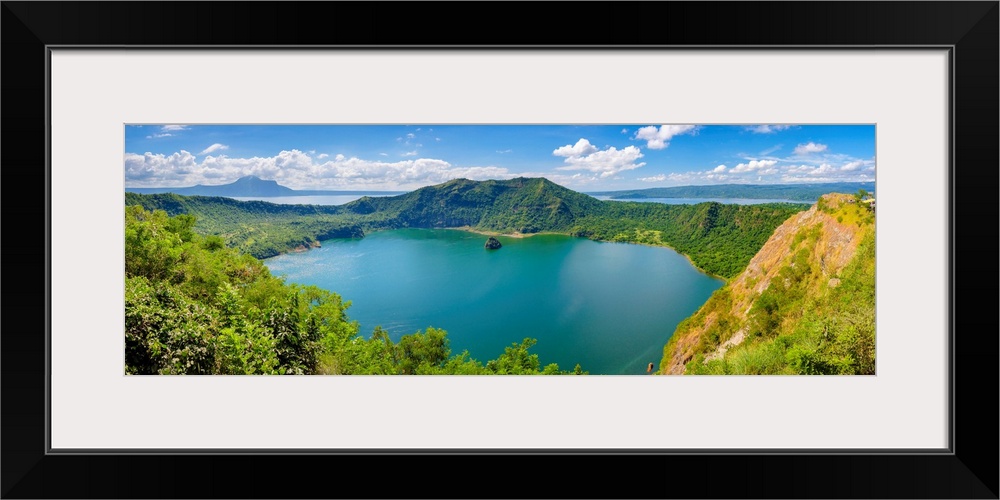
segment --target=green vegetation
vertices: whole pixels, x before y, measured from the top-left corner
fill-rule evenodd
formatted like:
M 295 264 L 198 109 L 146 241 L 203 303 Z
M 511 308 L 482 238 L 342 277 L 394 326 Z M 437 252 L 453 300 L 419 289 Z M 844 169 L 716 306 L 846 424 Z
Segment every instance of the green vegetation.
M 537 355 L 527 352 L 536 342 L 531 338 L 507 348 L 498 358 L 482 363 L 470 358 L 467 352 L 451 356 L 446 331 L 434 328 L 404 336 L 394 343 L 385 331 L 377 327 L 368 340 L 358 335 L 358 325 L 345 314 L 350 304 L 336 294 L 311 286 L 289 284 L 272 275 L 258 259 L 226 246 L 219 235 L 202 236 L 195 231 L 199 219 L 187 213 L 171 217 L 163 210 L 149 211 L 138 205 L 125 206 L 125 371 L 131 374 L 586 374 L 578 365 L 573 372 L 561 371 L 556 364 L 542 366 Z M 219 207 L 220 203 L 167 195 L 159 200 Z M 254 214 L 244 204 L 241 212 L 220 210 L 224 214 Z M 266 211 L 275 205 L 248 205 Z
M 688 256 L 696 266 L 714 275 L 731 278 L 742 270 L 780 223 L 808 206 L 795 204 L 727 205 L 708 203 L 693 205 L 668 205 L 651 203 L 602 201 L 568 189 L 541 178 L 519 178 L 508 180 L 471 181 L 460 179 L 393 197 L 365 197 L 341 206 L 280 205 L 263 202 L 242 202 L 226 198 L 164 194 L 144 195 L 126 192 L 126 205 L 140 205 L 149 210 L 165 210 L 169 215 L 190 214 L 197 217 L 196 233 L 221 237 L 226 245 L 259 258 L 266 258 L 285 252 L 317 245 L 319 240 L 337 237 L 362 237 L 370 231 L 410 227 L 469 227 L 483 231 L 528 233 L 557 232 L 599 240 L 669 246 Z
M 831 279 L 820 271 L 820 263 L 812 249 L 820 235 L 821 227 L 803 228 L 793 239 L 791 258 L 765 290 L 753 300 L 745 323 L 728 314 L 732 306 L 731 291 L 728 286 L 717 291 L 700 311 L 677 327 L 677 332 L 687 331 L 692 325 L 703 324 L 708 315 L 715 314 L 717 319 L 699 338 L 694 357 L 686 364 L 685 373 L 692 374 L 875 374 L 875 232 L 870 220 L 861 218 L 862 239 L 851 261 L 837 276 Z M 729 349 L 723 357 L 706 361 L 706 354 L 739 331 L 746 336 L 743 342 Z M 844 204 L 837 208 L 826 208 L 834 216 L 841 217 L 858 207 L 854 204 Z M 678 340 L 673 337 L 665 348 L 665 361 Z
M 364 233 L 357 216 L 345 214 L 340 207 L 333 207 L 306 205 L 282 205 L 259 201 L 242 201 L 221 197 L 183 196 L 171 193 L 146 195 L 125 192 L 125 206 L 139 205 L 148 210 L 162 210 L 172 216 L 186 214 L 195 216 L 198 220 L 194 230 L 203 235 L 220 236 L 227 246 L 261 259 L 277 255 L 291 250 L 308 248 L 317 244 L 319 240 L 338 237 L 361 237 Z
M 722 204 L 712 202 L 693 205 L 670 205 L 654 203 L 607 201 L 599 213 L 579 218 L 571 234 L 597 240 L 652 244 L 668 246 L 687 256 L 699 268 L 717 276 L 732 278 L 741 272 L 778 226 L 794 214 L 809 207 L 802 205 L 777 203 L 773 204 L 744 205 Z
M 393 340 L 378 326 L 366 339 L 346 314 L 349 304 L 334 292 L 288 283 L 272 275 L 258 259 L 317 245 L 320 239 L 363 236 L 370 231 L 410 227 L 468 227 L 485 231 L 530 233 L 557 232 L 604 241 L 670 246 L 707 272 L 730 279 L 738 275 L 784 221 L 807 206 L 795 204 L 734 205 L 714 203 L 681 205 L 597 200 L 539 178 L 475 182 L 462 179 L 392 197 L 366 197 L 341 206 L 281 205 L 214 197 L 126 193 L 126 373 L 257 374 L 586 374 L 579 365 L 567 372 L 554 364 L 544 365 L 530 351 L 534 338 L 509 345 L 499 357 L 481 363 L 466 352 L 451 354 L 446 331 L 431 327 Z M 863 236 L 850 264 L 832 277 L 823 273 L 823 260 L 814 251 L 824 231 L 823 225 L 808 225 L 789 238 L 788 255 L 767 288 L 751 297 L 745 320 L 731 310 L 738 301 L 728 285 L 717 291 L 699 311 L 678 326 L 677 333 L 705 324 L 694 345 L 695 356 L 684 365 L 687 374 L 874 374 L 874 210 L 870 193 L 861 188 L 856 194 L 819 200 L 817 210 L 828 216 L 826 225 L 857 229 Z M 721 354 L 705 359 L 737 334 L 744 339 Z M 665 348 L 664 366 L 679 337 L 676 332 Z M 746 280 L 746 290 L 756 289 L 758 276 Z
M 861 188 L 858 192 L 853 194 L 846 203 L 842 202 L 832 204 L 826 199 L 820 199 L 817 204 L 817 209 L 824 213 L 829 214 L 837 219 L 838 223 L 860 227 L 874 223 L 874 212 L 871 205 L 865 201 L 871 200 L 871 194 Z

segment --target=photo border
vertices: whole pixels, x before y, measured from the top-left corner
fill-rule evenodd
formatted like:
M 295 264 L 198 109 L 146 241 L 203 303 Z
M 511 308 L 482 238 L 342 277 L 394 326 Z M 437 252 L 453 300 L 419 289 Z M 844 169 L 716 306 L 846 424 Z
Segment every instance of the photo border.
M 592 37 L 588 45 L 532 45 L 536 48 L 708 48 L 769 47 L 817 49 L 827 46 L 864 48 L 952 46 L 952 207 L 950 233 L 953 381 L 950 399 L 953 415 L 949 453 L 926 455 L 911 453 L 885 455 L 853 452 L 836 454 L 762 452 L 647 455 L 637 464 L 628 449 L 599 453 L 616 456 L 614 464 L 652 472 L 647 487 L 631 488 L 610 496 L 671 496 L 680 491 L 665 487 L 664 474 L 684 474 L 701 488 L 679 494 L 690 497 L 834 497 L 931 496 L 946 498 L 997 497 L 997 428 L 980 428 L 974 421 L 997 422 L 996 391 L 981 391 L 997 380 L 997 320 L 992 310 L 955 309 L 961 297 L 996 297 L 996 286 L 955 280 L 958 269 L 991 279 L 996 247 L 979 242 L 996 242 L 997 158 L 997 2 L 816 3 L 655 5 L 657 15 L 637 22 L 643 28 L 616 38 L 631 45 L 611 47 Z M 49 258 L 48 123 L 48 57 L 53 47 L 129 47 L 330 48 L 352 42 L 371 47 L 401 47 L 414 39 L 428 42 L 419 48 L 449 47 L 411 27 L 381 36 L 374 26 L 401 26 L 427 6 L 394 6 L 391 14 L 376 4 L 335 5 L 344 20 L 367 19 L 371 21 L 315 40 L 303 36 L 296 22 L 284 27 L 271 21 L 277 17 L 309 24 L 323 4 L 174 4 L 3 2 L 3 66 L 7 70 L 3 162 L 8 168 L 8 231 L 36 244 L 4 248 L 9 264 L 45 270 L 44 282 L 25 285 L 32 292 L 7 295 L 8 329 L 2 352 L 3 394 L 3 497 L 57 496 L 204 497 L 218 495 L 254 497 L 304 496 L 301 485 L 213 484 L 211 471 L 250 468 L 290 474 L 308 461 L 336 459 L 328 456 L 256 456 L 252 453 L 200 454 L 190 451 L 54 456 L 46 439 L 48 362 L 42 363 L 47 354 Z M 597 494 L 592 482 L 579 479 L 604 470 L 612 457 L 563 457 L 557 460 L 571 460 L 578 494 L 565 481 L 549 486 L 554 493 L 576 496 Z M 494 483 L 509 470 L 529 470 L 539 457 L 521 457 L 469 473 L 455 482 L 470 488 Z M 377 464 L 402 476 L 419 477 L 397 453 L 374 452 L 350 458 L 361 468 Z M 783 22 L 807 21 L 822 16 L 825 21 L 776 32 L 741 29 L 745 22 L 777 19 Z M 500 30 L 458 30 L 474 49 L 532 47 L 482 45 L 483 37 L 505 37 Z M 12 311 L 46 317 L 44 334 L 11 325 Z M 223 15 L 268 28 L 247 36 L 234 21 L 213 32 L 212 17 Z M 719 467 L 739 467 L 741 480 L 704 486 Z M 526 10 L 508 3 L 498 14 L 497 26 L 519 22 Z M 685 18 L 712 15 L 719 33 L 697 31 Z M 491 496 L 525 496 L 522 486 L 509 481 L 493 488 Z M 957 239 L 956 222 L 978 220 L 976 238 Z M 390 484 L 380 483 L 377 496 L 413 497 L 413 490 L 387 493 Z M 156 481 L 156 467 L 170 468 L 174 480 Z M 960 325 L 969 332 L 970 342 L 953 342 Z M 24 189 L 24 185 L 46 186 L 45 198 Z M 155 20 L 145 30 L 120 21 Z M 419 450 L 413 453 L 437 455 L 436 465 L 448 451 Z M 530 25 L 541 33 L 551 28 L 540 22 Z M 37 241 L 46 241 L 45 253 L 37 251 Z M 449 488 L 460 496 L 470 496 L 452 484 Z M 174 27 L 186 25 L 191 29 L 186 35 Z M 491 451 L 456 453 L 474 455 L 498 453 Z M 728 16 L 714 16 L 724 6 Z M 528 496 L 545 496 L 532 490 Z

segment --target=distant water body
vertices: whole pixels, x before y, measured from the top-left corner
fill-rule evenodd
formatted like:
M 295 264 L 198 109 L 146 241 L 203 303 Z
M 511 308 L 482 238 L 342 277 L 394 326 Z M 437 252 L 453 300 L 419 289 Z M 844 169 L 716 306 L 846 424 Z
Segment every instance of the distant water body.
M 377 197 L 382 196 L 395 196 L 399 193 L 386 194 L 382 192 L 338 195 L 294 196 L 272 197 L 232 197 L 242 201 L 265 201 L 277 204 L 339 205 L 345 204 L 365 196 Z M 605 195 L 593 197 L 601 200 L 645 202 L 671 204 L 694 204 L 706 202 L 716 202 L 726 204 L 734 204 L 749 205 L 767 203 L 787 203 L 812 204 L 816 201 L 807 201 L 780 199 L 717 198 L 652 198 L 630 199 L 613 199 Z
M 539 340 L 532 349 L 543 365 L 557 362 L 562 370 L 572 370 L 577 362 L 592 374 L 645 374 L 648 363 L 659 364 L 664 346 L 680 321 L 694 313 L 723 282 L 696 270 L 686 258 L 667 248 L 593 241 L 561 235 L 537 235 L 525 238 L 498 237 L 503 246 L 497 250 L 485 250 L 486 236 L 458 230 L 436 229 L 401 229 L 371 233 L 363 239 L 336 239 L 322 242 L 322 247 L 301 253 L 281 255 L 264 261 L 275 275 L 285 275 L 290 282 L 315 285 L 335 292 L 352 303 L 346 314 L 360 323 L 361 334 L 368 338 L 376 324 L 386 329 L 394 340 L 430 326 L 447 330 L 453 355 L 468 349 L 472 357 L 482 362 L 499 357 L 506 347 L 528 336 Z
M 246 197 L 231 197 L 234 199 L 242 201 L 264 201 L 277 204 L 302 205 L 341 205 L 358 199 L 364 196 L 376 197 L 383 196 L 394 196 L 400 193 L 387 194 L 380 192 L 367 193 L 336 195 L 293 196 L 271 197 L 256 196 Z
M 637 202 L 644 202 L 670 204 L 695 204 L 707 202 L 716 202 L 722 204 L 730 204 L 749 205 L 769 203 L 783 203 L 812 204 L 816 203 L 816 200 L 807 201 L 782 199 L 761 199 L 739 198 L 656 198 L 614 199 L 605 195 L 594 197 L 600 200 Z

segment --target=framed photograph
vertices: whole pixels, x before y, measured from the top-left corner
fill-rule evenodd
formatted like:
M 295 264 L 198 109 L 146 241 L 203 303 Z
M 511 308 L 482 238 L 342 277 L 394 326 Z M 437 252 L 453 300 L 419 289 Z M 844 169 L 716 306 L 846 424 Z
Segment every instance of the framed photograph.
M 611 38 L 570 34 L 573 27 L 605 17 L 586 9 L 567 13 L 564 30 L 573 45 L 515 44 L 442 21 L 443 6 L 358 4 L 114 4 L 3 2 L 5 163 L 8 177 L 8 264 L 43 271 L 25 293 L 10 294 L 4 348 L 4 497 L 302 497 L 324 481 L 229 482 L 217 477 L 265 470 L 281 478 L 315 466 L 396 474 L 373 490 L 356 483 L 329 496 L 451 496 L 423 482 L 410 460 L 456 468 L 454 496 L 471 496 L 491 484 L 491 496 L 726 497 L 998 497 L 996 427 L 976 424 L 997 419 L 995 313 L 972 306 L 989 291 L 969 283 L 993 269 L 997 189 L 998 2 L 724 4 L 672 3 L 602 6 L 635 25 Z M 723 308 L 696 313 L 670 344 L 639 356 L 618 353 L 596 333 L 585 349 L 553 333 L 561 326 L 531 327 L 556 313 L 541 310 L 545 297 L 503 302 L 511 312 L 496 318 L 474 308 L 475 280 L 463 284 L 468 293 L 435 296 L 428 276 L 403 276 L 412 269 L 475 273 L 483 258 L 543 243 L 551 249 L 568 241 L 622 241 L 676 247 L 705 284 L 679 318 L 691 315 L 717 289 L 733 297 L 762 278 L 743 274 L 758 248 L 726 232 L 710 253 L 661 226 L 617 228 L 637 211 L 655 210 L 657 220 L 696 218 L 663 204 L 603 200 L 649 195 L 644 186 L 719 185 L 722 178 L 738 185 L 799 186 L 811 179 L 852 183 L 850 195 L 813 200 L 842 240 L 857 239 L 873 253 L 874 312 L 853 295 L 862 270 L 802 279 L 789 259 L 782 295 L 760 288 L 744 311 L 747 326 L 717 329 Z M 390 297 L 401 318 L 431 309 L 421 294 L 451 306 L 454 322 L 489 318 L 497 339 L 427 329 L 424 336 L 399 338 L 417 324 L 371 332 L 376 316 L 391 317 L 388 303 L 357 310 L 368 342 L 391 346 L 388 366 L 371 361 L 368 344 L 344 347 L 354 332 L 322 322 L 312 340 L 257 358 L 252 346 L 279 341 L 280 320 L 280 289 L 234 291 L 207 310 L 190 301 L 215 285 L 209 256 L 175 288 L 150 279 L 171 266 L 136 249 L 168 245 L 150 236 L 165 228 L 205 253 L 227 244 L 308 286 L 323 266 L 381 266 L 410 259 L 421 265 L 395 268 L 385 282 L 357 285 L 352 296 Z M 268 234 L 221 205 L 198 205 L 228 240 L 185 234 L 185 218 L 156 221 L 148 214 L 189 202 L 158 189 L 198 196 L 246 184 L 301 196 L 346 196 L 304 218 L 270 203 L 289 223 Z M 400 252 L 376 262 L 319 261 L 330 239 L 404 227 L 478 230 L 434 234 L 435 245 L 476 244 L 467 262 L 436 262 L 402 240 L 431 239 L 424 231 L 390 243 Z M 652 328 L 623 318 L 678 325 L 611 291 L 588 306 L 591 323 L 565 327 L 581 333 L 622 311 L 606 330 Z M 150 321 L 176 321 L 185 336 L 209 318 L 229 340 L 208 358 L 193 345 L 137 334 Z M 774 245 L 803 268 L 839 266 L 822 233 L 803 227 Z M 417 188 L 423 196 L 494 196 L 481 205 L 517 207 L 488 217 L 475 205 L 441 213 L 402 207 Z M 542 458 L 572 461 L 576 472 L 529 491 L 503 478 Z M 518 346 L 499 357 L 505 320 L 515 336 L 540 337 L 553 348 L 524 343 L 541 361 L 510 367 Z M 495 19 L 528 35 L 552 28 L 509 3 Z M 752 193 L 772 210 L 773 225 L 754 229 L 770 235 L 796 208 L 795 199 Z M 422 361 L 441 335 L 477 357 Z M 578 356 L 594 367 L 589 377 L 464 376 L 468 373 L 573 373 Z M 640 283 L 619 270 L 586 265 L 607 290 Z M 817 293 L 855 308 L 850 321 L 813 302 L 789 298 Z M 558 205 L 545 219 L 524 214 L 524 190 Z M 620 488 L 620 478 L 579 482 L 611 467 L 639 473 L 639 485 Z M 541 273 L 569 263 L 540 260 L 529 274 L 548 283 L 567 276 Z M 334 307 L 304 288 L 303 315 Z M 657 269 L 624 255 L 614 262 L 632 262 L 655 282 Z M 763 218 L 734 215 L 744 232 Z M 460 34 L 461 43 L 440 43 L 439 30 Z M 700 31 L 691 20 L 708 17 L 714 28 Z M 391 294 L 401 280 L 425 284 Z M 334 376 L 392 372 L 414 376 Z M 559 237 L 510 238 L 551 231 Z M 417 28 L 417 11 L 434 20 Z
M 876 375 L 875 124 L 796 125 L 637 124 L 188 124 L 129 124 L 125 126 L 125 372 L 130 375 L 678 375 Z

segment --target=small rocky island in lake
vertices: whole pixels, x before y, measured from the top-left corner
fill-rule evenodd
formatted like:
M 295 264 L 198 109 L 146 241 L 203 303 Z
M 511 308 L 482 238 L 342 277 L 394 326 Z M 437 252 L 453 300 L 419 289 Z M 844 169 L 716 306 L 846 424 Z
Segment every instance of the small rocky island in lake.
M 485 244 L 485 248 L 492 250 L 501 248 L 501 243 L 496 239 L 497 238 L 490 236 Z

